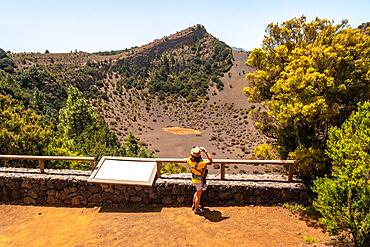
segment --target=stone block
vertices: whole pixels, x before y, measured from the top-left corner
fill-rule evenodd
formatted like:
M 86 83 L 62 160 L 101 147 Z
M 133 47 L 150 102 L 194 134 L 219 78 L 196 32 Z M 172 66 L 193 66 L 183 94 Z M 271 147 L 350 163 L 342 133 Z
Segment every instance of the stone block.
M 234 197 L 236 201 L 240 203 L 243 202 L 244 197 L 242 193 L 238 193 L 234 194 Z
M 56 193 L 56 191 L 54 190 L 48 190 L 47 193 L 48 196 L 54 196 Z
M 162 198 L 161 202 L 164 204 L 171 204 L 172 202 L 172 201 L 171 197 L 167 196 L 163 197 L 165 198 Z
M 36 200 L 37 199 L 39 194 L 38 193 L 36 190 L 30 190 L 28 193 L 29 196 Z
M 181 204 L 185 202 L 185 197 L 183 196 L 179 196 L 175 199 L 177 199 L 177 202 Z
M 33 198 L 29 197 L 25 197 L 24 199 L 23 197 L 23 202 L 28 205 L 31 204 L 36 204 L 36 200 Z
M 32 188 L 32 184 L 31 181 L 27 180 L 23 180 L 21 184 L 21 187 L 24 188 L 31 189 Z
M 133 202 L 141 202 L 142 200 L 142 198 L 137 196 L 132 196 L 131 198 L 130 196 L 130 201 Z
M 54 195 L 51 195 L 47 197 L 47 203 L 52 205 L 56 204 L 57 201 Z
M 101 191 L 101 187 L 96 185 L 90 185 L 89 187 L 88 185 L 88 190 L 93 193 L 96 193 Z
M 73 197 L 72 197 L 71 201 L 71 205 L 74 206 L 79 206 L 80 204 L 80 198 L 77 196 Z
M 136 191 L 140 191 L 144 188 L 141 186 L 136 186 L 134 187 Z

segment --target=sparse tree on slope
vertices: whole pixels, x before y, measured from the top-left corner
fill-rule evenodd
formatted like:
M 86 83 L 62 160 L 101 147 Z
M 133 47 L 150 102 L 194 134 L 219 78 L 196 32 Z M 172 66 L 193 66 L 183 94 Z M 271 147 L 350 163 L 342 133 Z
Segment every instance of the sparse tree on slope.
M 66 102 L 66 106 L 60 110 L 59 115 L 59 127 L 62 131 L 65 137 L 69 138 L 73 138 L 79 135 L 83 132 L 86 127 L 97 121 L 97 117 L 95 112 L 92 109 L 88 102 L 83 96 L 83 94 L 76 88 L 71 85 L 68 89 L 68 97 Z

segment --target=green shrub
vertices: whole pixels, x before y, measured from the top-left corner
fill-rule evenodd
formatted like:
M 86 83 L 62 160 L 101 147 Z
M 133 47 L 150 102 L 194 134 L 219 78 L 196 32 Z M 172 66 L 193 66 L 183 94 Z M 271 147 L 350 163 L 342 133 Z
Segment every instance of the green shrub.
M 326 151 L 333 163 L 333 171 L 332 178 L 320 178 L 314 181 L 314 186 L 313 190 L 319 195 L 314 202 L 314 206 L 322 215 L 321 221 L 330 234 L 335 235 L 341 235 L 347 231 L 351 234 L 353 242 L 358 246 L 370 246 L 370 142 L 370 103 L 367 102 L 359 105 L 358 111 L 352 114 L 344 123 L 341 128 L 334 127 L 329 132 L 328 147 Z
M 186 167 L 178 163 L 170 162 L 172 163 L 166 163 L 162 164 L 161 169 L 161 173 L 168 174 L 173 174 L 186 173 L 187 171 Z
M 262 160 L 267 159 L 280 159 L 279 154 L 276 148 L 276 147 L 266 143 L 264 143 L 254 147 L 253 152 L 253 153 L 257 158 Z
M 306 213 L 306 209 L 302 204 L 294 203 L 285 203 L 284 202 L 283 207 L 287 209 L 293 214 L 299 214 L 301 215 Z
M 9 72 L 9 73 L 13 72 L 15 67 L 14 63 L 8 55 L 4 50 L 0 48 L 0 70 L 4 70 L 5 72 Z
M 311 244 L 319 242 L 318 241 L 315 237 L 311 236 L 304 236 L 304 238 L 303 238 L 306 244 Z

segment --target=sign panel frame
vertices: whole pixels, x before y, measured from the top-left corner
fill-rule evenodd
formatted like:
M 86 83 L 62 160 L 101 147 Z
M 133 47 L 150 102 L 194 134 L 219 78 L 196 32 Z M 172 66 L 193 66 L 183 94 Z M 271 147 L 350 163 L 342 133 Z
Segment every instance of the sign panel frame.
M 115 184 L 136 185 L 152 186 L 157 173 L 157 163 L 155 159 L 149 158 L 139 158 L 125 157 L 121 157 L 103 156 L 100 160 L 98 164 L 90 176 L 87 181 L 91 183 L 96 183 Z M 106 178 L 108 179 L 98 178 L 96 177 L 101 170 L 104 165 L 104 161 L 105 162 L 109 160 L 118 161 L 132 161 L 138 163 L 144 162 L 147 163 L 152 163 L 153 166 L 151 170 L 149 178 L 147 181 L 131 180 L 126 180 L 112 179 Z M 138 165 L 140 164 L 135 164 Z

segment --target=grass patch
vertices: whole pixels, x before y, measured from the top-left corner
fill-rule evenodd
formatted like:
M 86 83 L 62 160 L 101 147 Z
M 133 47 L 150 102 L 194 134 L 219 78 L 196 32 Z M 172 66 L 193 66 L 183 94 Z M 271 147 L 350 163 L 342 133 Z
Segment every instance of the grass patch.
M 303 238 L 306 244 L 311 244 L 319 242 L 318 241 L 315 237 L 311 236 L 304 236 L 304 238 Z
M 306 209 L 303 205 L 296 203 L 285 203 L 284 202 L 283 207 L 287 209 L 293 214 L 297 214 L 301 215 L 306 213 Z

